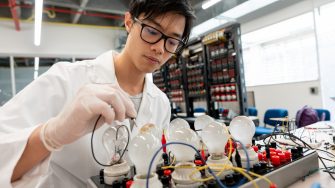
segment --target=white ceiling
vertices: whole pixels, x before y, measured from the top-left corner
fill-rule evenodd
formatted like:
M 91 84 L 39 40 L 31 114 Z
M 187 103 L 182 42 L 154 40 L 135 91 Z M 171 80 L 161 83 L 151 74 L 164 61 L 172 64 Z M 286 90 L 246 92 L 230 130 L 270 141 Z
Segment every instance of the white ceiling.
M 81 24 L 98 25 L 111 26 L 123 26 L 123 15 L 127 10 L 130 0 L 44 0 L 44 8 L 49 14 L 45 13 L 42 21 Z M 203 1 L 201 0 L 190 0 L 195 12 L 197 18 L 196 25 L 210 19 L 247 1 L 248 0 L 223 0 L 215 5 L 205 10 L 201 8 Z M 268 13 L 274 10 L 277 10 L 288 6 L 302 0 L 280 0 L 250 15 L 250 14 L 240 18 L 236 21 L 243 22 Z M 34 0 L 14 0 L 17 5 L 15 10 L 19 18 L 23 20 L 33 18 Z M 13 18 L 12 14 L 8 5 L 11 0 L 0 0 L 0 17 Z M 56 13 L 52 16 L 49 16 L 53 13 Z

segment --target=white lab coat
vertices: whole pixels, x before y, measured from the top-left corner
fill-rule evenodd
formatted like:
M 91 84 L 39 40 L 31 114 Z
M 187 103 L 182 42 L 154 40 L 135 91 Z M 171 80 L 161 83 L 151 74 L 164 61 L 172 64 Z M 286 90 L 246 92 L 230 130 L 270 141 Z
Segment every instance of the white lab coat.
M 30 84 L 0 109 L 0 188 L 15 187 L 85 187 L 88 178 L 99 174 L 99 170 L 103 168 L 94 161 L 91 153 L 90 144 L 90 133 L 73 143 L 65 146 L 61 151 L 53 152 L 49 157 L 27 173 L 18 181 L 11 184 L 10 181 L 14 168 L 24 149 L 28 138 L 34 129 L 40 124 L 45 122 L 50 118 L 56 116 L 67 103 L 71 102 L 76 93 L 81 86 L 90 83 L 117 83 L 115 75 L 113 57 L 114 52 L 109 51 L 92 60 L 88 60 L 74 63 L 63 62 L 55 64 L 44 74 Z M 140 127 L 147 123 L 152 123 L 163 128 L 169 124 L 170 118 L 170 104 L 166 95 L 162 92 L 148 79 L 149 74 L 146 78 L 141 105 L 136 119 L 136 123 L 139 127 L 134 127 L 132 131 L 132 137 L 137 134 Z M 105 125 L 96 131 L 94 139 L 95 153 L 96 157 L 102 162 L 106 163 L 106 153 L 101 143 L 102 134 L 109 125 Z M 124 122 L 129 128 L 129 120 Z

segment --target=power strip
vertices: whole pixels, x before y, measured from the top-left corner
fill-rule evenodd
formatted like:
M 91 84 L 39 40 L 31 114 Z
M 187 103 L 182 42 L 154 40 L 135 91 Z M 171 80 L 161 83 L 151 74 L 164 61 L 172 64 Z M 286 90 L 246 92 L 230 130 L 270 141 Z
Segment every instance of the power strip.
M 319 169 L 318 154 L 316 151 L 312 150 L 305 152 L 303 157 L 292 162 L 284 166 L 280 166 L 279 168 L 272 171 L 264 175 L 264 176 L 268 178 L 277 185 L 277 188 L 283 188 L 288 186 L 299 180 L 300 180 L 309 175 L 314 173 L 315 172 Z M 258 178 L 253 181 L 260 187 L 269 187 L 269 184 L 263 179 Z M 254 186 L 252 182 L 248 182 L 248 183 L 241 185 L 240 188 L 253 188 Z

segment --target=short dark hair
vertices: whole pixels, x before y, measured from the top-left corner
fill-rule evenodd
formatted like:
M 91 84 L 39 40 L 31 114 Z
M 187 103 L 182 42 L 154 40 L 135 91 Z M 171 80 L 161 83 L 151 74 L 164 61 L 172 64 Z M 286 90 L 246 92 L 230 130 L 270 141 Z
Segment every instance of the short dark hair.
M 182 37 L 183 42 L 187 44 L 189 37 L 193 24 L 193 22 L 195 18 L 194 12 L 188 0 L 131 0 L 129 7 L 129 11 L 133 18 L 137 18 L 140 14 L 144 13 L 145 19 L 149 19 L 147 18 L 153 19 L 159 16 L 169 12 L 174 12 L 181 15 L 185 17 L 186 21 L 185 24 L 185 28 Z

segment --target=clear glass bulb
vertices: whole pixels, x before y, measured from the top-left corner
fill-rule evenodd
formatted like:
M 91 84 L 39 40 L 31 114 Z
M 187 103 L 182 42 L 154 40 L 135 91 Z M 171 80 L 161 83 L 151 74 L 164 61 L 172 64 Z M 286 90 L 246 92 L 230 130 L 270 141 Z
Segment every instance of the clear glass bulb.
M 249 118 L 245 116 L 238 116 L 234 118 L 233 118 L 229 126 L 229 130 L 231 134 L 234 139 L 239 141 L 246 147 L 247 147 L 251 146 L 252 142 L 252 137 L 254 136 L 255 132 L 255 125 L 253 121 Z
M 211 117 L 207 115 L 202 115 L 200 116 L 195 119 L 194 126 L 195 130 L 202 130 L 205 126 L 214 121 L 215 120 Z
M 170 135 L 168 141 L 171 142 L 180 142 L 189 144 L 197 148 L 199 145 L 200 140 L 198 138 L 197 134 L 192 130 L 188 127 L 181 128 L 179 127 L 175 127 L 171 129 L 170 130 Z M 195 150 L 187 146 L 183 145 L 173 144 L 175 145 L 171 145 L 168 147 L 170 151 L 172 151 L 175 156 L 177 161 L 190 161 L 194 159 L 195 154 Z
M 139 134 L 134 137 L 129 144 L 128 151 L 129 149 L 129 157 L 130 159 L 134 164 L 136 168 L 137 174 L 146 175 L 147 173 L 150 162 L 152 160 L 154 153 L 158 150 L 161 145 L 161 144 L 160 140 L 156 137 L 152 128 L 154 127 L 150 126 L 146 126 L 146 125 L 140 129 Z M 158 154 L 155 160 L 151 169 L 151 173 L 155 171 L 155 167 L 156 167 L 159 161 L 159 156 L 161 156 L 162 155 Z
M 209 153 L 221 156 L 223 156 L 223 155 L 225 151 L 225 147 L 228 141 L 229 137 L 228 131 L 226 126 L 223 122 L 222 124 L 214 121 L 205 126 L 202 130 L 202 139 L 206 145 L 208 149 Z
M 119 126 L 111 126 L 104 131 L 102 138 L 102 143 L 107 153 L 108 161 L 111 164 L 113 164 L 120 160 L 119 159 L 124 151 L 128 141 L 128 136 L 127 127 L 117 125 Z

